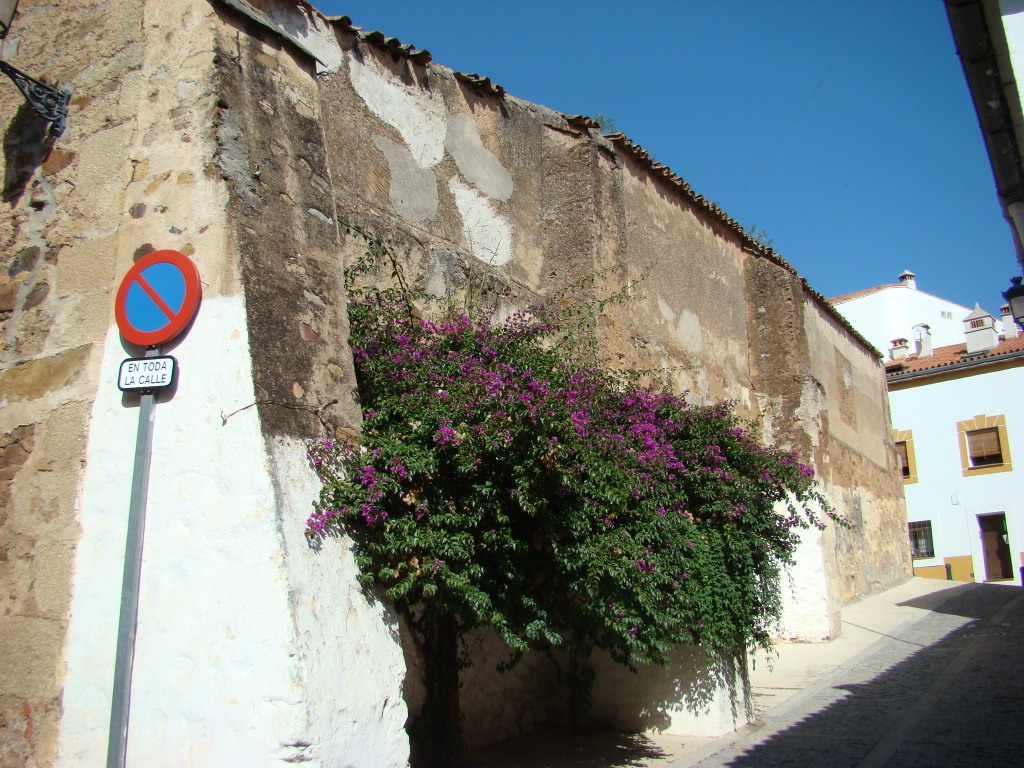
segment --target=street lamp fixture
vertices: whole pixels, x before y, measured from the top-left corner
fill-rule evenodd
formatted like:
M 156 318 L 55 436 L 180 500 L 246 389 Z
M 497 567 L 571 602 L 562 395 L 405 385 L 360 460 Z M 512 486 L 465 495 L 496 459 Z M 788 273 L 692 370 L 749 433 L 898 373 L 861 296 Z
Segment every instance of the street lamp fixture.
M 1022 276 L 1011 277 L 1012 286 L 1008 290 L 1002 293 L 1004 300 L 1008 303 L 1012 317 L 1020 325 L 1024 325 L 1024 286 L 1022 286 Z
M 0 70 L 10 78 L 18 88 L 31 108 L 43 119 L 50 123 L 49 137 L 58 138 L 65 130 L 70 94 L 43 83 L 14 67 L 0 57 Z M 6 38 L 18 6 L 18 0 L 0 0 L 0 40 Z

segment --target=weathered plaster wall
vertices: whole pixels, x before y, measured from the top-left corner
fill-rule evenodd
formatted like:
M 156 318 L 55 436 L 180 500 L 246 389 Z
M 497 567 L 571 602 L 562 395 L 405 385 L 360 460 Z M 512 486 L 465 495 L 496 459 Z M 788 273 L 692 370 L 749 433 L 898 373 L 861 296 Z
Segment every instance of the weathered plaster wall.
M 4 126 L 3 193 L 0 202 L 0 238 L 5 256 L 0 279 L 0 436 L 0 563 L 0 765 L 48 765 L 55 755 L 64 673 L 62 653 L 67 627 L 74 552 L 80 531 L 75 502 L 83 476 L 90 405 L 97 387 L 102 341 L 110 320 L 119 229 L 132 170 L 128 158 L 140 99 L 142 62 L 141 3 L 136 0 L 113 0 L 102 5 L 82 0 L 56 4 L 24 0 L 5 46 L 6 59 L 34 76 L 74 87 L 69 129 L 53 147 L 43 147 L 44 128 L 5 77 L 0 122 Z
M 634 347 L 631 363 L 672 371 L 672 382 L 678 390 L 691 392 L 699 402 L 734 398 L 747 415 L 755 415 L 748 364 L 744 264 L 748 257 L 739 246 L 681 202 L 670 186 L 630 157 L 618 155 L 609 170 L 621 178 L 621 188 L 610 187 L 604 194 L 621 196 L 624 210 L 623 231 L 620 238 L 625 246 L 619 257 L 631 279 L 639 279 L 636 288 L 638 300 L 625 307 L 630 313 L 627 326 L 632 329 L 633 340 L 619 333 L 621 347 Z
M 493 632 L 474 631 L 466 639 L 466 651 L 473 664 L 460 671 L 460 701 L 462 716 L 462 736 L 468 750 L 564 722 L 566 718 L 566 692 L 558 677 L 558 669 L 550 656 L 538 653 L 525 655 L 515 667 L 502 672 L 496 672 L 497 664 L 509 661 L 510 650 Z M 403 694 L 408 704 L 410 717 L 415 718 L 421 713 L 425 696 L 422 677 L 423 662 L 413 644 L 404 633 L 408 669 Z
M 828 441 L 811 442 L 823 485 L 837 509 L 851 520 L 851 528 L 829 527 L 824 533 L 822 544 L 828 565 L 833 600 L 838 606 L 906 579 L 911 568 L 910 553 L 904 538 L 902 521 L 907 518 L 898 463 L 890 437 L 891 421 L 883 371 L 839 326 L 814 303 L 804 304 L 804 325 L 809 347 L 810 374 L 814 377 L 816 398 L 807 397 L 808 404 L 819 400 L 818 417 L 828 434 Z
M 861 343 L 813 298 L 797 278 L 764 259 L 749 261 L 747 309 L 751 328 L 750 360 L 765 436 L 796 450 L 814 466 L 827 496 L 837 512 L 851 519 L 851 528 L 830 526 L 822 533 L 810 529 L 803 534 L 796 565 L 791 574 L 791 599 L 787 602 L 782 635 L 808 641 L 834 637 L 840 630 L 840 607 L 849 600 L 884 589 L 909 577 L 909 559 L 900 522 L 903 511 L 902 491 L 895 467 L 883 371 L 872 351 Z
M 842 602 L 908 577 L 891 542 L 902 541 L 902 523 L 891 513 L 900 490 L 891 471 L 882 372 L 870 349 L 836 319 L 788 266 L 745 239 L 723 215 L 690 198 L 626 140 L 603 138 L 582 122 L 504 95 L 486 81 L 460 76 L 397 47 L 370 45 L 342 23 L 335 25 L 339 55 L 321 58 L 320 67 L 272 30 L 225 13 L 241 30 L 237 61 L 224 70 L 222 124 L 236 119 L 246 162 L 239 165 L 232 205 L 244 243 L 247 304 L 263 423 L 270 433 L 299 436 L 334 427 L 357 428 L 358 413 L 332 401 L 337 391 L 353 386 L 343 351 L 344 315 L 336 253 L 352 259 L 361 245 L 339 235 L 338 226 L 350 221 L 384 237 L 402 258 L 409 277 L 434 294 L 460 300 L 470 293 L 494 302 L 500 311 L 561 290 L 579 297 L 602 296 L 625 287 L 633 300 L 609 307 L 599 321 L 606 349 L 620 364 L 648 368 L 700 401 L 734 398 L 743 414 L 760 420 L 765 439 L 798 451 L 816 466 L 839 511 L 856 518 L 853 530 L 804 536 L 782 634 L 814 640 L 837 635 Z M 488 712 L 512 683 L 506 680 L 467 691 L 466 710 Z M 522 732 L 524 726 L 511 712 L 490 717 L 491 738 Z M 709 727 L 728 730 L 734 722 L 722 712 Z M 268 13 L 284 31 L 303 25 Z
M 662 370 L 675 387 L 699 400 L 734 399 L 743 414 L 760 420 L 765 438 L 795 450 L 812 461 L 834 492 L 840 513 L 857 514 L 858 504 L 901 496 L 890 469 L 888 422 L 881 368 L 871 350 L 838 321 L 787 266 L 760 255 L 715 215 L 686 201 L 676 186 L 620 142 L 613 143 L 542 108 L 479 91 L 445 70 L 381 52 L 339 32 L 349 70 L 324 79 L 323 108 L 327 124 L 336 200 L 343 214 L 384 233 L 407 258 L 410 272 L 437 292 L 458 296 L 467 274 L 478 273 L 477 284 L 488 278 L 503 301 L 512 302 L 577 285 L 597 296 L 630 285 L 634 300 L 610 307 L 602 321 L 606 347 L 623 364 Z M 842 602 L 906 578 L 905 558 L 894 549 L 900 539 L 897 501 L 879 501 L 879 512 L 848 533 L 807 534 L 784 634 L 809 639 L 836 635 Z M 438 138 L 428 161 L 438 198 L 433 218 L 411 220 L 391 204 L 409 188 L 405 176 L 389 172 L 388 156 L 377 149 L 384 137 L 397 145 L 406 124 L 427 125 L 432 136 L 441 133 L 438 102 L 442 102 L 459 138 L 471 132 L 465 117 L 472 115 L 480 142 L 510 177 L 512 190 L 486 200 L 494 220 L 509 225 L 513 257 L 506 263 L 466 233 L 466 214 L 444 191 L 474 185 L 450 155 L 437 156 Z M 414 122 L 406 110 L 433 117 Z M 583 281 L 596 273 L 601 277 L 591 286 Z M 421 174 L 415 188 L 430 187 Z M 845 554 L 836 560 L 835 545 Z
M 296 662 L 287 656 L 291 632 L 287 585 L 279 576 L 280 543 L 272 519 L 272 491 L 255 410 L 234 414 L 222 425 L 221 413 L 253 402 L 242 304 L 239 297 L 207 297 L 189 337 L 173 351 L 182 366 L 176 395 L 156 408 L 128 748 L 129 761 L 150 765 L 221 764 L 290 757 L 302 750 L 286 745 L 302 736 L 304 714 L 291 689 Z M 76 576 L 65 660 L 67 665 L 58 764 L 93 766 L 105 756 L 124 547 L 137 410 L 124 404 L 117 388 L 100 386 L 94 403 L 80 518 L 83 533 L 76 555 Z M 116 329 L 110 329 L 101 370 L 104 381 L 112 381 L 124 352 Z M 228 576 L 244 563 L 245 579 Z
M 302 536 L 301 521 L 317 490 L 301 446 L 254 404 L 275 401 L 274 370 L 254 379 L 250 338 L 271 349 L 292 342 L 250 320 L 242 287 L 248 284 L 251 301 L 286 289 L 239 256 L 249 232 L 227 215 L 230 188 L 255 200 L 255 188 L 236 185 L 251 170 L 228 114 L 219 111 L 215 59 L 237 59 L 237 28 L 225 26 L 207 0 L 40 3 L 26 1 L 20 4 L 16 63 L 36 75 L 55 77 L 74 90 L 68 130 L 52 148 L 41 145 L 42 131 L 21 109 L 14 117 L 6 106 L 4 246 L 8 257 L 2 280 L 0 376 L 3 516 L 0 520 L 0 583 L 4 609 L 0 625 L 0 765 L 98 765 L 105 757 L 137 400 L 116 391 L 116 366 L 136 350 L 123 348 L 112 320 L 113 290 L 134 259 L 156 248 L 175 248 L 193 257 L 203 278 L 204 300 L 195 326 L 169 350 L 180 360 L 180 384 L 158 404 L 129 737 L 128 761 L 147 765 L 308 764 L 405 765 L 408 753 L 401 685 L 404 669 L 395 626 L 358 589 L 345 541 L 328 541 L 314 552 Z M 299 291 L 315 313 L 289 331 L 309 342 L 325 302 Z M 296 397 L 293 382 L 309 378 L 313 363 L 284 381 L 288 397 Z M 343 360 L 343 344 L 328 318 L 325 336 Z M 352 412 L 351 393 L 332 379 L 332 389 Z M 301 180 L 327 189 L 327 181 L 308 175 Z M 332 215 L 303 210 L 317 222 Z M 305 267 L 283 258 L 298 275 Z
M 745 671 L 737 668 L 736 662 L 725 660 L 709 660 L 699 648 L 683 647 L 676 650 L 664 667 L 643 667 L 633 672 L 602 654 L 595 654 L 594 667 L 597 674 L 593 691 L 595 720 L 614 728 L 630 732 L 651 731 L 684 736 L 716 737 L 745 725 L 751 716 Z
M 689 736 L 719 736 L 745 724 L 748 718 L 746 681 L 734 662 L 707 659 L 705 654 L 693 646 L 678 649 L 665 667 L 651 666 L 631 670 L 612 661 L 606 653 L 595 651 L 590 661 L 597 675 L 592 692 L 593 706 L 588 716 L 601 727 L 631 732 L 650 731 Z M 472 664 L 460 672 L 463 739 L 469 749 L 569 723 L 568 690 L 559 674 L 567 668 L 567 658 L 560 652 L 527 654 L 512 668 L 496 673 L 497 666 L 509 660 L 509 648 L 493 633 L 476 630 L 467 637 L 466 652 Z M 403 691 L 412 718 L 420 715 L 424 700 L 421 663 L 410 641 L 406 641 L 407 674 Z
M 293 665 L 290 702 L 304 711 L 305 726 L 292 743 L 302 743 L 301 758 L 319 765 L 398 766 L 406 764 L 409 750 L 404 728 L 408 712 L 402 694 L 405 668 L 398 628 L 383 606 L 362 593 L 347 539 L 327 539 L 313 548 L 304 536 L 304 525 L 319 487 L 305 460 L 304 439 L 358 427 L 362 419 L 354 398 L 355 382 L 347 341 L 347 319 L 341 277 L 344 249 L 350 246 L 339 230 L 313 62 L 249 19 L 217 4 L 216 34 L 218 107 L 213 115 L 217 170 L 231 192 L 224 209 L 237 253 L 251 361 L 254 410 L 266 443 L 269 517 L 281 541 L 275 571 L 288 592 L 285 616 L 293 629 L 288 658 L 269 656 L 268 663 Z

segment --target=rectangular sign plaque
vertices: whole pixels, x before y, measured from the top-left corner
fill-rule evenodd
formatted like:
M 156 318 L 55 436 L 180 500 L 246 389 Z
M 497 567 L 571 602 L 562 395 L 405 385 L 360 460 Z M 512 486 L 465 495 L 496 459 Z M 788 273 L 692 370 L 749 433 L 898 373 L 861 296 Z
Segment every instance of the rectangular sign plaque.
M 122 361 L 119 369 L 118 388 L 122 391 L 150 391 L 165 388 L 171 386 L 173 382 L 176 368 L 176 359 L 170 355 L 160 357 L 130 358 Z

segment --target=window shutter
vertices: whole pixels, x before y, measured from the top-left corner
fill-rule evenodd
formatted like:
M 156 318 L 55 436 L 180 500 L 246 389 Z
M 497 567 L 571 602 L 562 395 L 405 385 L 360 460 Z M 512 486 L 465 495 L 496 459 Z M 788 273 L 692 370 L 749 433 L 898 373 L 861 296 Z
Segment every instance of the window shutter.
M 972 465 L 1002 463 L 1002 453 L 997 429 L 990 428 L 968 432 L 967 437 L 971 461 Z
M 910 473 L 909 466 L 907 446 L 906 442 L 902 441 L 895 444 L 900 464 L 901 473 L 903 477 L 908 477 Z

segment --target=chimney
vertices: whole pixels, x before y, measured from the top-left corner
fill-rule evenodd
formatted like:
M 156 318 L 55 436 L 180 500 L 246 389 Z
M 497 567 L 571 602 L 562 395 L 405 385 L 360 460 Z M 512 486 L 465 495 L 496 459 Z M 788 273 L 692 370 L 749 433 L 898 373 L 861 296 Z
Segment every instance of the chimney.
M 912 289 L 916 289 L 916 275 L 908 270 L 904 270 L 899 276 L 899 282 L 904 286 Z
M 932 338 L 930 331 L 930 326 L 924 323 L 919 323 L 913 327 L 913 335 L 915 342 L 915 347 L 918 358 L 930 357 L 933 353 Z
M 891 341 L 890 358 L 895 361 L 906 358 L 909 351 L 908 340 L 904 338 L 898 338 Z
M 1012 316 L 1009 304 L 1005 304 L 1000 307 L 1000 312 L 1004 330 L 1004 338 L 1008 340 L 1017 338 L 1020 332 L 1016 323 Z
M 994 325 L 994 318 L 977 304 L 975 309 L 963 319 L 966 344 L 966 353 L 971 354 L 983 352 L 993 349 L 998 345 L 999 341 Z

